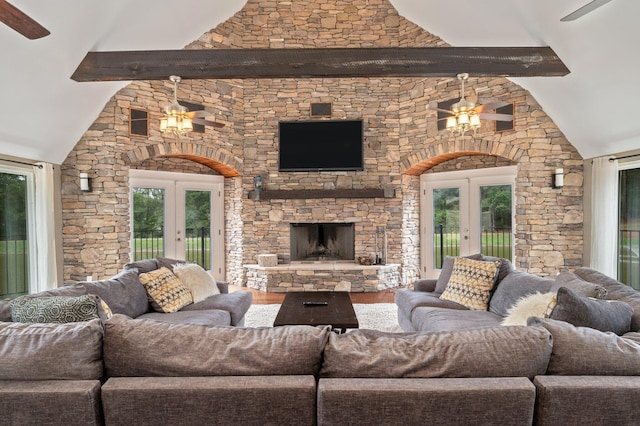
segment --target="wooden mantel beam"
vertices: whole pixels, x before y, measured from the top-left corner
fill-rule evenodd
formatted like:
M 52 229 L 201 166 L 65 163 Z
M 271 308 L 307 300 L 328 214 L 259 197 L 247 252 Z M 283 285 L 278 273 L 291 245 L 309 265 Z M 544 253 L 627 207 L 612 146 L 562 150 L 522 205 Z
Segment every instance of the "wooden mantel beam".
M 564 76 L 570 71 L 550 47 L 413 47 L 397 48 L 359 48 L 209 49 L 142 51 L 89 52 L 72 75 L 74 81 L 165 80 L 171 75 L 178 75 L 185 79 L 294 78 L 333 77 L 451 77 L 461 72 L 466 72 L 475 77 L 489 76 L 520 77 L 547 76 Z

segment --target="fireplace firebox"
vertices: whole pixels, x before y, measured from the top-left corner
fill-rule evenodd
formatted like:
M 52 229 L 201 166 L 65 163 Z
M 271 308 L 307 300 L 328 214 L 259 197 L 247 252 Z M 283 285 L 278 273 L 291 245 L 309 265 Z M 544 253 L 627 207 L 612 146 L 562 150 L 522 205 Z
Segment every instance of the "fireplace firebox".
M 355 260 L 355 248 L 354 227 L 354 223 L 290 223 L 290 257 L 291 261 L 351 261 Z

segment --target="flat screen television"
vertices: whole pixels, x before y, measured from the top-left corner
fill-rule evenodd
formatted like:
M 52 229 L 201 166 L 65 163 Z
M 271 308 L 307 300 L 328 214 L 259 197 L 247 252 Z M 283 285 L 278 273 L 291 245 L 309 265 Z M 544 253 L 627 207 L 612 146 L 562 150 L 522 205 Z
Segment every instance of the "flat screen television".
M 279 123 L 279 171 L 330 171 L 363 170 L 363 120 L 317 120 L 315 121 L 297 121 L 289 122 L 283 121 Z

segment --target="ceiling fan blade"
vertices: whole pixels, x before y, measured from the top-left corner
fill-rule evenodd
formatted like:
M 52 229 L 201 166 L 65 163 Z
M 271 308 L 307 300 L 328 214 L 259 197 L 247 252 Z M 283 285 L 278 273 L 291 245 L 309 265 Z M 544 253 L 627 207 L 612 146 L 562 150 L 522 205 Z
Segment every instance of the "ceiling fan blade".
M 593 0 L 585 5 L 566 16 L 560 19 L 561 22 L 566 22 L 573 21 L 585 15 L 598 8 L 611 1 L 612 0 Z
M 432 108 L 433 110 L 445 113 L 452 115 L 456 114 L 453 111 L 439 108 Z
M 215 115 L 211 113 L 204 110 L 194 110 L 196 111 L 191 111 L 187 112 L 187 116 L 191 118 L 199 118 L 214 117 Z
M 14 6 L 4 0 L 0 0 L 0 21 L 29 39 L 33 40 L 44 37 L 50 34 L 49 31 L 37 22 Z
M 478 116 L 482 119 L 500 121 L 513 121 L 513 115 L 507 114 L 486 113 L 482 113 Z
M 477 113 L 481 113 L 484 111 L 491 111 L 496 109 L 502 107 L 509 105 L 510 104 L 502 101 L 492 101 L 485 104 L 479 105 L 474 108 L 474 109 Z
M 198 124 L 212 127 L 217 128 L 221 128 L 226 127 L 224 123 L 215 122 L 207 120 L 200 118 L 193 118 L 192 121 L 194 124 Z

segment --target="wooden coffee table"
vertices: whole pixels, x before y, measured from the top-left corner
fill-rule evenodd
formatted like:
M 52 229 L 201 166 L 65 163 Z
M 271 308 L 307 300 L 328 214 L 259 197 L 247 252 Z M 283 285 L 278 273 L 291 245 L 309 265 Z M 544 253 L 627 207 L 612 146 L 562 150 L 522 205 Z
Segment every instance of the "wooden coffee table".
M 336 331 L 340 333 L 350 328 L 358 328 L 359 324 L 348 292 L 342 292 L 324 291 L 322 292 L 293 292 L 287 293 L 274 322 L 273 326 L 294 325 L 309 325 L 313 326 L 324 325 L 330 325 Z

